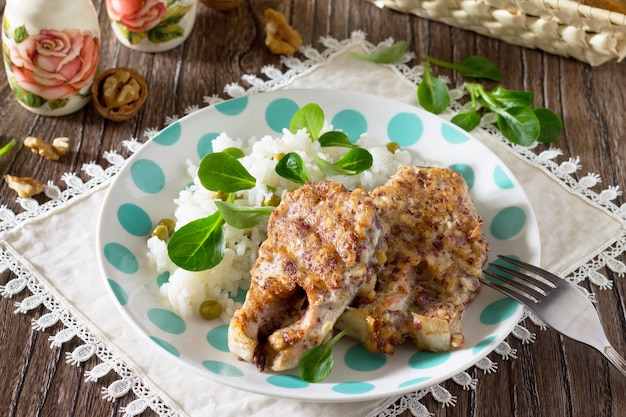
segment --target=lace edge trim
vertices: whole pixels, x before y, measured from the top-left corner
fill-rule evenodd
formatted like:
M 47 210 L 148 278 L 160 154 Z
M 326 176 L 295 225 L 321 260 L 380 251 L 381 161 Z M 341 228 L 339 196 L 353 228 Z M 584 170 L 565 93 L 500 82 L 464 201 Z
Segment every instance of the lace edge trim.
M 75 173 L 64 173 L 60 179 L 67 185 L 65 191 L 51 181 L 44 185 L 44 193 L 48 200 L 41 205 L 35 199 L 17 197 L 16 201 L 24 211 L 17 214 L 5 205 L 0 206 L 0 237 L 3 232 L 11 230 L 30 220 L 46 214 L 71 202 L 75 197 L 82 196 L 114 178 L 126 161 L 125 157 L 115 151 L 105 152 L 104 157 L 110 164 L 106 169 L 94 162 L 84 164 L 81 169 L 90 179 L 85 182 Z M 133 153 L 143 145 L 134 138 L 123 142 L 123 146 Z
M 26 290 L 31 294 L 16 303 L 14 313 L 27 314 L 41 306 L 48 311 L 30 322 L 35 331 L 45 331 L 58 323 L 62 323 L 62 329 L 47 338 L 51 348 L 57 348 L 78 337 L 82 343 L 71 352 L 65 352 L 66 363 L 79 366 L 95 356 L 99 360 L 97 365 L 85 372 L 85 381 L 96 381 L 113 371 L 117 374 L 118 378 L 108 386 L 101 389 L 102 399 L 113 401 L 131 392 L 135 395 L 136 399 L 120 409 L 124 417 L 138 416 L 149 407 L 163 417 L 172 417 L 183 415 L 175 405 L 164 401 L 156 387 L 150 387 L 128 363 L 124 354 L 108 344 L 98 331 L 71 306 L 66 305 L 46 281 L 30 268 L 28 262 L 20 258 L 18 254 L 11 253 L 4 245 L 0 245 L 0 271 L 8 269 L 16 276 L 5 285 L 0 287 L 0 295 L 6 298 L 10 298 Z
M 121 397 L 132 391 L 137 398 L 120 410 L 124 417 L 137 416 L 149 408 L 164 417 L 175 416 L 183 411 L 176 411 L 162 399 L 157 390 L 146 386 L 139 376 L 128 367 L 120 355 L 116 355 L 104 342 L 96 339 L 86 323 L 79 322 L 69 309 L 58 302 L 40 284 L 36 275 L 25 270 L 19 261 L 0 249 L 0 270 L 10 269 L 17 277 L 0 287 L 0 294 L 7 299 L 27 289 L 32 294 L 16 304 L 16 313 L 26 313 L 43 304 L 49 312 L 32 321 L 33 329 L 43 331 L 61 320 L 64 328 L 55 335 L 50 337 L 51 347 L 58 347 L 78 336 L 84 343 L 66 355 L 67 363 L 79 365 L 95 355 L 101 362 L 86 373 L 86 381 L 97 381 L 114 369 L 120 378 L 101 390 L 103 399 L 111 401 Z M 340 41 L 330 37 L 321 37 L 320 42 L 325 49 L 321 52 L 310 46 L 303 46 L 299 52 L 304 56 L 304 61 L 294 56 L 281 58 L 281 63 L 288 69 L 284 72 L 271 65 L 265 66 L 260 70 L 265 79 L 249 74 L 241 77 L 246 86 L 233 82 L 224 87 L 224 93 L 233 98 L 275 89 L 286 85 L 292 80 L 323 64 L 352 46 L 358 45 L 371 53 L 386 48 L 395 41 L 391 38 L 375 45 L 366 40 L 365 31 L 354 31 L 350 38 Z M 618 186 L 610 186 L 598 193 L 593 190 L 601 181 L 600 175 L 590 173 L 577 180 L 573 175 L 582 168 L 577 157 L 558 164 L 553 160 L 563 153 L 556 147 L 537 154 L 532 149 L 510 144 L 495 127 L 495 121 L 486 116 L 481 123 L 482 128 L 532 164 L 541 167 L 559 183 L 604 210 L 625 225 L 626 221 L 626 203 L 619 206 L 612 202 L 623 193 Z M 85 182 L 74 173 L 64 174 L 61 179 L 68 187 L 63 191 L 51 181 L 45 185 L 45 194 L 50 200 L 40 205 L 35 199 L 16 199 L 24 211 L 17 214 L 5 206 L 0 206 L 0 234 L 67 204 L 74 198 L 84 194 L 109 181 L 119 172 L 126 159 L 115 151 L 109 151 L 103 156 L 112 165 L 105 169 L 95 163 L 84 164 L 82 169 L 91 179 Z M 621 277 L 626 273 L 626 265 L 616 258 L 626 251 L 626 233 L 622 235 L 611 244 L 580 264 L 567 279 L 577 283 L 588 279 L 602 289 L 611 288 L 612 282 L 598 270 L 607 268 Z M 391 398 L 367 417 L 395 417 L 408 410 L 416 417 L 433 416 L 419 400 L 429 394 L 445 406 L 455 406 L 457 399 L 438 383 L 425 389 Z M 390 66 L 412 84 L 420 83 L 423 72 L 421 65 L 411 67 L 407 63 L 415 56 L 408 52 L 398 63 Z M 524 344 L 534 342 L 536 336 L 522 325 L 526 318 L 544 330 L 546 326 L 527 309 L 520 321 L 510 334 Z M 450 378 L 465 389 L 475 389 L 478 380 L 465 371 Z M 494 351 L 504 359 L 516 358 L 516 350 L 504 340 Z M 486 356 L 474 366 L 487 374 L 497 371 L 497 364 Z M 456 113 L 462 109 L 460 90 L 452 90 L 452 112 Z M 122 144 L 133 154 L 143 145 L 135 137 Z M 203 101 L 208 106 L 224 101 L 220 96 L 204 96 Z M 144 133 L 146 140 L 159 133 L 159 128 L 148 128 Z M 165 119 L 165 126 L 177 121 L 179 117 L 175 115 Z M 185 115 L 199 110 L 200 106 L 191 106 L 185 109 Z M 593 294 L 587 294 L 593 300 Z

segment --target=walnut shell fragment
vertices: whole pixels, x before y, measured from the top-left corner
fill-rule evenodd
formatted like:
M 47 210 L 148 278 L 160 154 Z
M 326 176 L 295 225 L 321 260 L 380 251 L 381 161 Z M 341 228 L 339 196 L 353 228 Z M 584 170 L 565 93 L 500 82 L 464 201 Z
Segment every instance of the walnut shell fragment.
M 296 52 L 302 45 L 302 39 L 298 31 L 291 27 L 288 23 L 284 14 L 271 8 L 267 8 L 264 13 L 265 21 L 265 31 L 266 35 L 265 44 L 273 54 L 290 55 Z
M 92 85 L 91 92 L 93 101 L 96 108 L 101 115 L 109 120 L 118 121 L 123 121 L 128 119 L 136 114 L 147 99 L 148 93 L 148 87 L 144 78 L 134 70 L 130 68 L 121 67 L 104 70 L 97 78 L 96 82 Z
M 29 198 L 44 191 L 44 187 L 42 183 L 38 180 L 33 178 L 27 177 L 19 177 L 7 174 L 3 177 L 9 188 L 10 188 L 17 192 L 19 197 L 24 198 Z

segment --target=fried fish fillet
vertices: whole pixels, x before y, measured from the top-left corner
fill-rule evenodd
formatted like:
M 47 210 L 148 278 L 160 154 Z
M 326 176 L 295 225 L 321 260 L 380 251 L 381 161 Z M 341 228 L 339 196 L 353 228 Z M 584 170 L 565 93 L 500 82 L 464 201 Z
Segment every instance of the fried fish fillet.
M 420 350 L 445 351 L 464 345 L 464 338 L 461 332 L 461 322 L 465 309 L 480 288 L 479 278 L 487 259 L 488 243 L 481 231 L 482 222 L 468 194 L 468 187 L 462 176 L 450 169 L 432 168 L 402 167 L 386 183 L 370 192 L 381 220 L 389 229 L 385 237 L 387 248 L 386 262 L 377 275 L 376 296 L 373 301 L 353 303 L 338 320 L 336 328 L 352 328 L 351 334 L 361 342 L 366 349 L 372 352 L 392 354 L 397 346 L 410 337 Z
M 371 197 L 362 189 L 350 191 L 341 184 L 332 182 L 310 182 L 294 192 L 287 193 L 270 217 L 267 238 L 260 247 L 259 256 L 251 271 L 251 285 L 242 307 L 236 311 L 230 322 L 228 334 L 229 349 L 241 359 L 255 364 L 259 370 L 269 369 L 279 371 L 296 367 L 305 352 L 329 339 L 337 319 L 352 302 L 374 301 L 374 288 L 379 267 L 385 260 L 386 249 L 384 237 L 385 231 Z

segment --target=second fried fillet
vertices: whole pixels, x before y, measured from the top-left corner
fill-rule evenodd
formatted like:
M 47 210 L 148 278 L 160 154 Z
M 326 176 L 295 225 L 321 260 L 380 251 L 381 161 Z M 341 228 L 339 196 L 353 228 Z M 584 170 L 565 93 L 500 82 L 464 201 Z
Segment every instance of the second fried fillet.
M 478 279 L 487 260 L 488 243 L 481 231 L 482 222 L 468 194 L 468 187 L 462 176 L 449 169 L 409 167 L 403 167 L 383 185 L 370 192 L 381 220 L 389 229 L 385 239 L 387 247 L 386 262 L 378 274 L 375 300 L 353 303 L 339 319 L 336 328 L 352 328 L 351 335 L 359 340 L 371 352 L 392 354 L 408 337 L 414 341 L 418 349 L 439 352 L 464 345 L 464 338 L 461 332 L 461 321 L 466 308 L 479 289 L 480 283 Z

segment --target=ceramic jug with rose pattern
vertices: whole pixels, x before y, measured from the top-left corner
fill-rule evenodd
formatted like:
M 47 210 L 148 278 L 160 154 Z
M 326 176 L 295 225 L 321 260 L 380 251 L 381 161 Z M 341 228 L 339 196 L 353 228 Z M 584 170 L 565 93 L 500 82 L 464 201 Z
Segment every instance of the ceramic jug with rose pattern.
M 69 114 L 82 108 L 90 100 L 90 88 L 94 81 L 98 69 L 100 49 L 100 29 L 96 13 L 91 0 L 7 0 L 3 16 L 2 37 L 3 56 L 5 71 L 12 90 L 22 106 L 35 113 L 47 116 L 57 116 Z
M 118 40 L 124 45 L 132 49 L 144 52 L 159 52 L 169 50 L 180 45 L 186 40 L 193 28 L 196 16 L 197 0 L 106 0 L 107 12 L 114 32 Z

